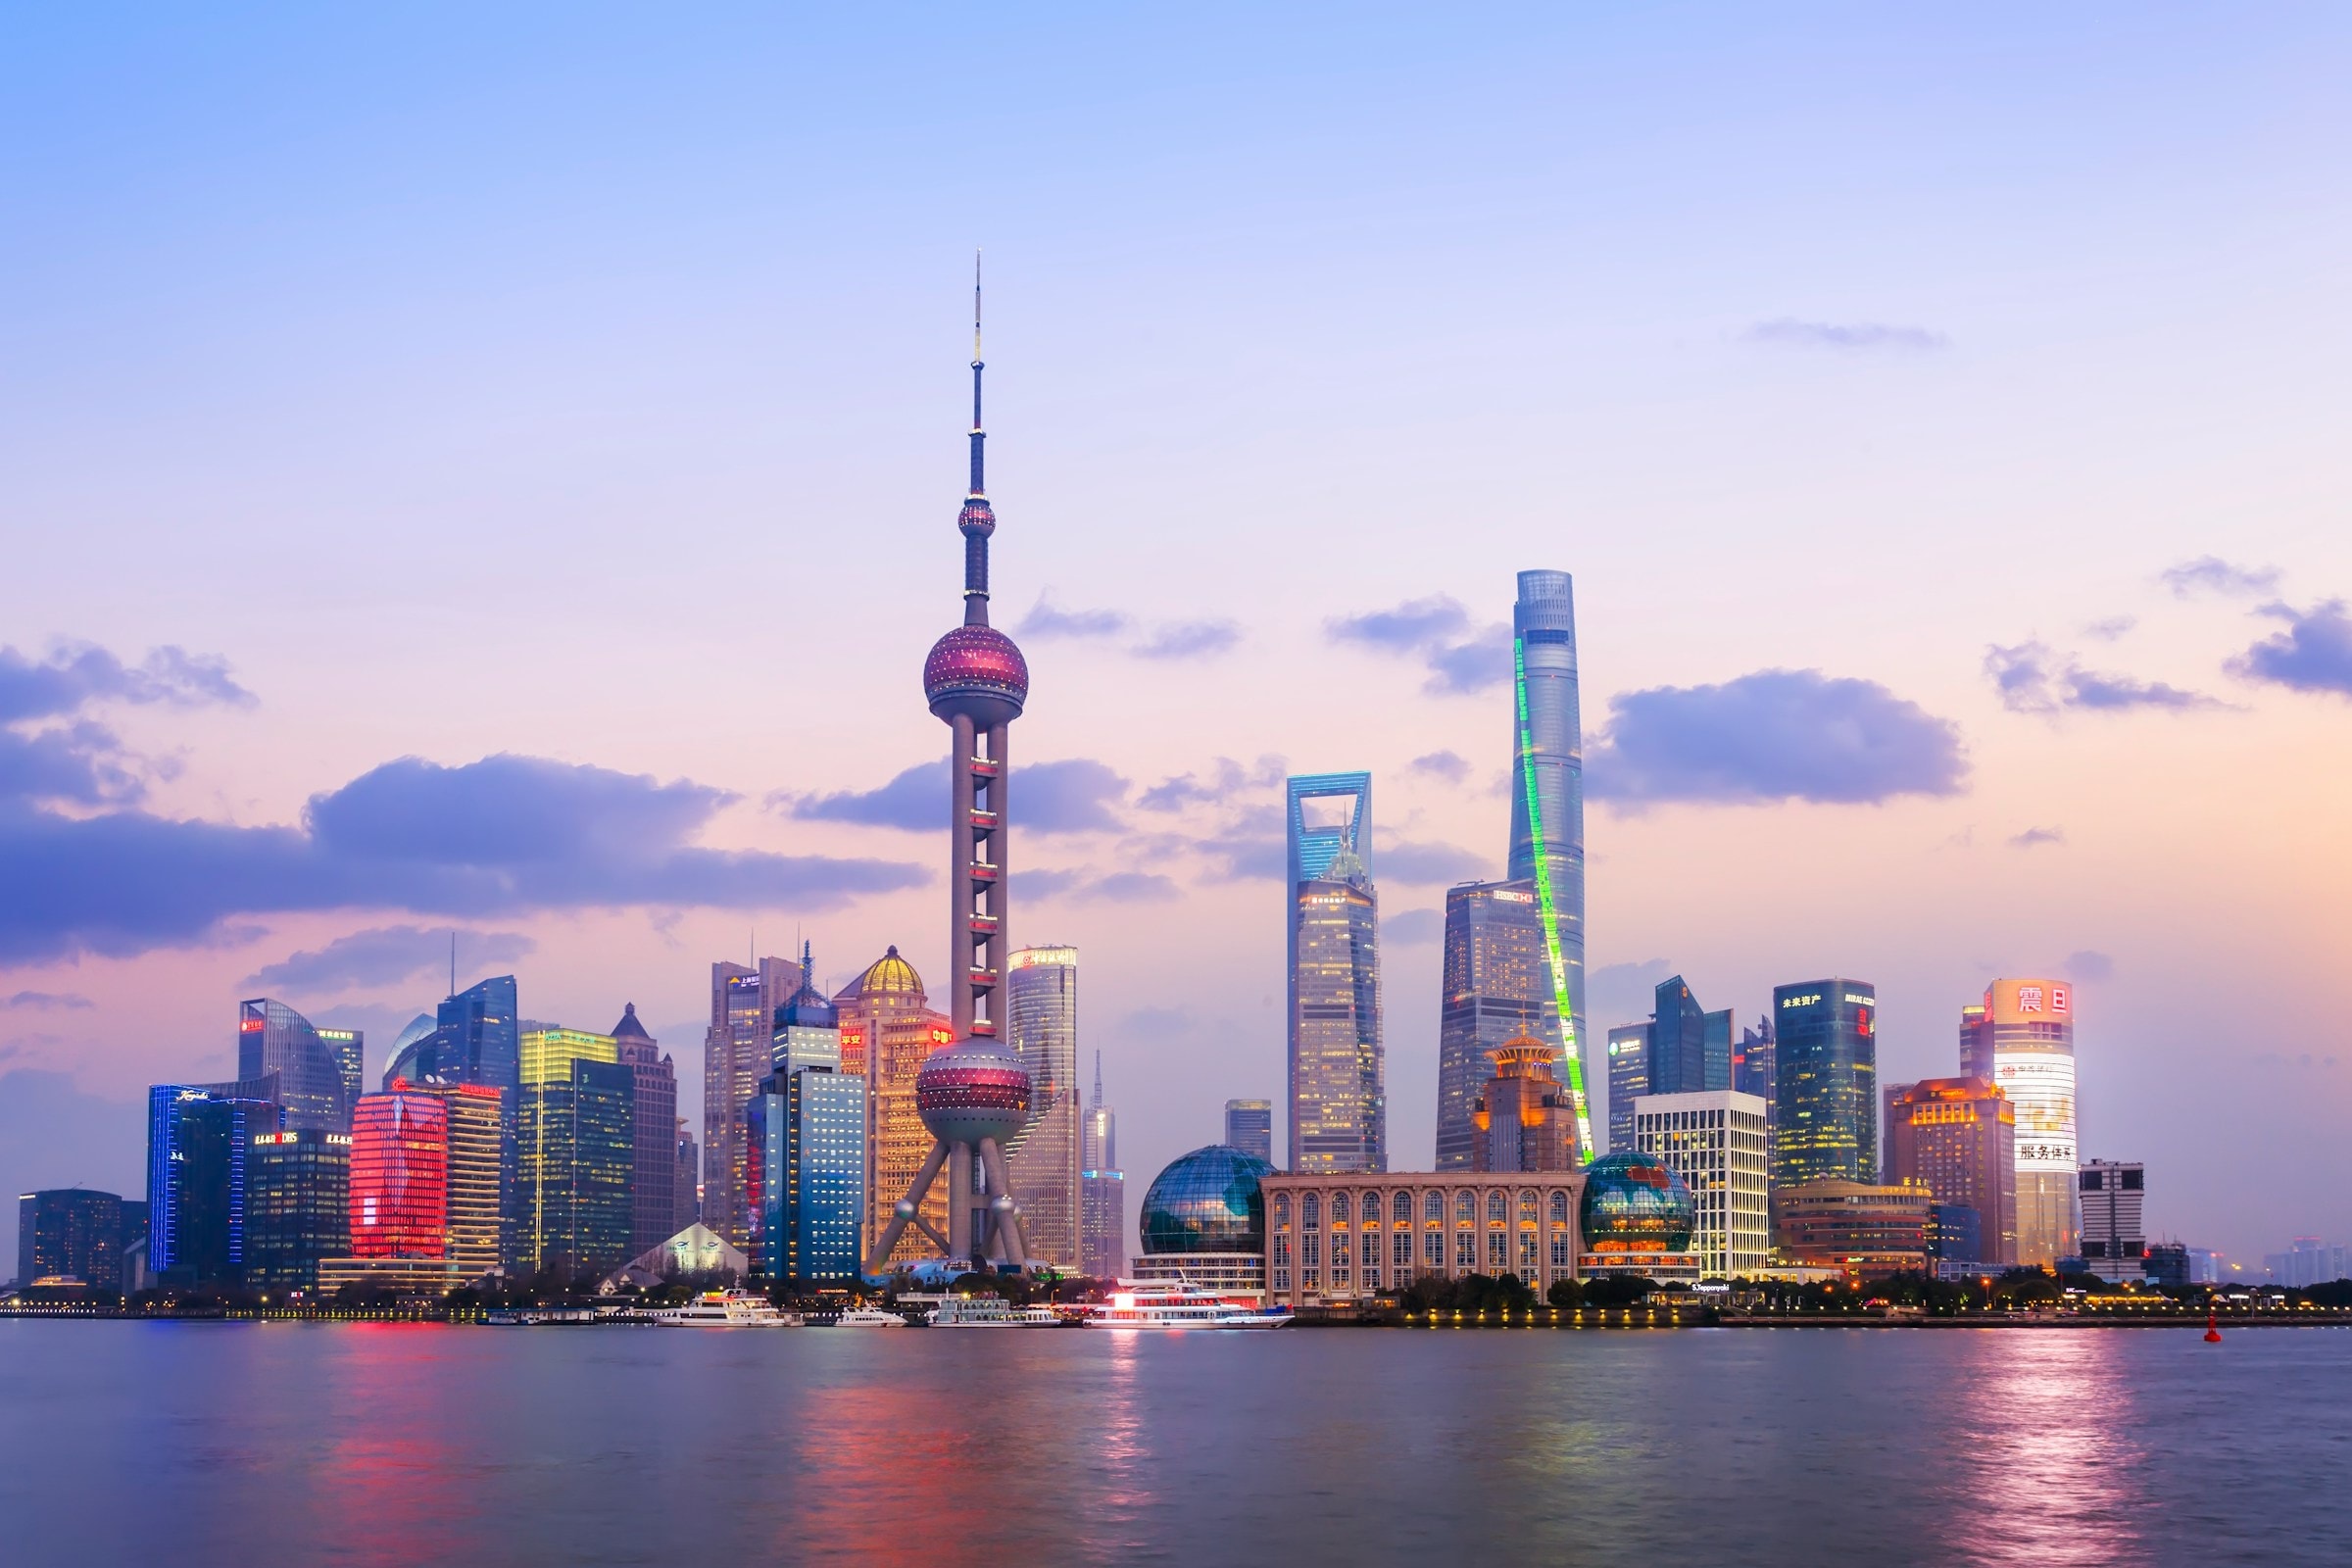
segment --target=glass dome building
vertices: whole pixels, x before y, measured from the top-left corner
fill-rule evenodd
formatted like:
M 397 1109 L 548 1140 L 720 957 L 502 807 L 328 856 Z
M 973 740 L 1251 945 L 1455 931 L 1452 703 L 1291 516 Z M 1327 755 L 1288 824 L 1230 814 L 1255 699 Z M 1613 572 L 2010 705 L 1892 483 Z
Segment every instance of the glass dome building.
M 1274 1170 L 1268 1161 L 1229 1146 L 1211 1145 L 1181 1155 L 1158 1174 L 1144 1196 L 1138 1224 L 1143 1254 L 1262 1254 L 1265 1247 L 1265 1209 L 1260 1181 Z
M 1695 1224 L 1695 1204 L 1685 1183 L 1655 1155 L 1631 1151 L 1605 1155 L 1590 1164 L 1579 1215 L 1584 1248 L 1589 1252 L 1679 1253 L 1686 1250 Z

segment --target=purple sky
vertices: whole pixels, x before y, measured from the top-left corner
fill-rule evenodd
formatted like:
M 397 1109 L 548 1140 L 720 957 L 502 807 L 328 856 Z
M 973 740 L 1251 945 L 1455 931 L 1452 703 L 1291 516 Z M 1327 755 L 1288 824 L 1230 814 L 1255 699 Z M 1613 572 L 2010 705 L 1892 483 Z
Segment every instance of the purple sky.
M 465 980 L 513 968 L 527 1015 L 605 1029 L 630 1001 L 675 1054 L 695 1106 L 709 961 L 810 940 L 836 981 L 897 942 L 928 975 L 946 950 L 920 657 L 957 613 L 968 250 L 988 246 L 997 603 L 1035 677 L 1016 746 L 1015 939 L 1079 945 L 1086 1050 L 1102 1049 L 1134 1192 L 1174 1153 L 1214 1139 L 1226 1097 L 1282 1095 L 1279 774 L 1370 767 L 1384 923 L 1392 1151 L 1424 1165 L 1433 1134 L 1438 910 L 1447 882 L 1501 868 L 1509 713 L 1493 652 L 1519 567 L 1576 573 L 1588 732 L 1593 1024 L 1633 1020 L 1665 972 L 1752 1018 L 1776 982 L 1844 973 L 1879 985 L 1888 1079 L 1954 1070 L 1956 1010 L 1997 973 L 2069 972 L 2080 986 L 2083 1152 L 2148 1161 L 2151 1230 L 2251 1255 L 2300 1233 L 2352 1241 L 2341 889 L 2352 872 L 2352 529 L 2345 528 L 2347 19 L 2318 8 L 2223 19 L 2146 6 L 1918 17 L 1825 6 L 1800 23 L 1496 11 L 1471 25 L 1410 11 L 1094 13 L 895 12 L 890 22 L 419 8 L 375 17 L 38 18 L 13 29 L 0 135 L 44 154 L 0 165 L 0 440 L 8 592 L 0 693 L 0 1184 L 138 1186 L 144 1084 L 230 1070 L 236 999 L 264 990 L 375 1043 L 438 996 L 453 924 Z

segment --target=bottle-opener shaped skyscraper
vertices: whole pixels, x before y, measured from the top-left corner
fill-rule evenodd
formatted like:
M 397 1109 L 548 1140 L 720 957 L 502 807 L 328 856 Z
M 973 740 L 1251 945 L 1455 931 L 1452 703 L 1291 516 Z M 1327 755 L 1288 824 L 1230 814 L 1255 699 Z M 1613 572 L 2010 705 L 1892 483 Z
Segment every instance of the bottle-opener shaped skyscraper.
M 880 1273 L 907 1224 L 914 1224 L 953 1259 L 980 1263 L 993 1256 L 1015 1267 L 1027 1266 L 1019 1220 L 1010 1194 L 1004 1147 L 1025 1125 L 1032 1101 L 1032 1078 L 1003 1039 L 1003 956 L 1007 951 L 1008 724 L 1022 713 L 1029 686 L 1025 660 L 1011 638 L 988 625 L 988 548 L 996 523 L 985 490 L 979 275 L 976 262 L 970 485 L 957 524 L 965 542 L 964 622 L 938 640 L 925 662 L 924 684 L 930 710 L 951 726 L 951 944 L 954 1044 L 929 1055 L 916 1077 L 916 1107 L 936 1143 L 875 1242 L 866 1272 Z M 944 1167 L 949 1180 L 949 1234 L 942 1238 L 921 1216 L 919 1205 Z

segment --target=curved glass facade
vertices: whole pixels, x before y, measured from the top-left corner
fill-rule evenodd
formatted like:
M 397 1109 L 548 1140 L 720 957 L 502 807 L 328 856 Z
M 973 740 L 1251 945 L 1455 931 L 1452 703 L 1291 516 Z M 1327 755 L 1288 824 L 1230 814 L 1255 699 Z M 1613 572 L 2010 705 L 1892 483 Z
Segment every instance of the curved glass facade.
M 1686 1249 L 1695 1225 L 1695 1205 L 1686 1184 L 1655 1155 L 1629 1151 L 1609 1154 L 1590 1164 L 1580 1209 L 1580 1227 L 1587 1251 L 1679 1252 Z
M 1188 1152 L 1169 1164 L 1152 1183 L 1142 1202 L 1139 1231 L 1142 1250 L 1145 1254 L 1263 1252 L 1265 1245 L 1265 1213 L 1260 1182 L 1274 1170 L 1267 1161 L 1228 1146 L 1212 1145 Z

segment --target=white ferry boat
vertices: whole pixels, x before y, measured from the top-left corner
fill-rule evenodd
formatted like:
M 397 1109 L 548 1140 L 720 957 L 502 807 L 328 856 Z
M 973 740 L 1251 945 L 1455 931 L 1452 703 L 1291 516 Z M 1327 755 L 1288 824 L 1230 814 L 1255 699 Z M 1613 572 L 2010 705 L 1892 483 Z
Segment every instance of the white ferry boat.
M 943 1328 L 983 1327 L 1034 1328 L 1058 1326 L 1061 1320 L 1051 1308 L 1043 1306 L 1015 1307 L 1000 1296 L 990 1295 L 970 1297 L 949 1296 L 928 1313 L 929 1326 Z
M 831 1322 L 831 1326 L 847 1328 L 896 1328 L 908 1326 L 906 1319 L 895 1313 L 872 1308 L 861 1307 L 843 1312 Z
M 709 1291 L 685 1305 L 654 1311 L 652 1321 L 661 1326 L 732 1327 L 798 1327 L 803 1321 L 799 1314 L 782 1312 L 764 1298 L 751 1293 L 731 1291 Z
M 1292 1313 L 1236 1306 L 1208 1289 L 1184 1281 L 1138 1281 L 1119 1279 L 1107 1300 L 1087 1305 L 1083 1321 L 1086 1327 L 1121 1330 L 1203 1329 L 1216 1330 L 1275 1329 L 1293 1322 Z

